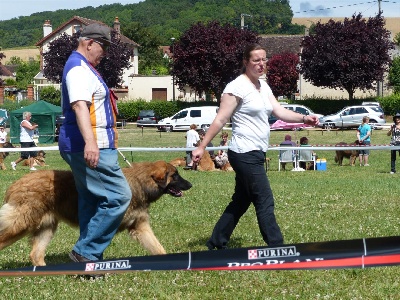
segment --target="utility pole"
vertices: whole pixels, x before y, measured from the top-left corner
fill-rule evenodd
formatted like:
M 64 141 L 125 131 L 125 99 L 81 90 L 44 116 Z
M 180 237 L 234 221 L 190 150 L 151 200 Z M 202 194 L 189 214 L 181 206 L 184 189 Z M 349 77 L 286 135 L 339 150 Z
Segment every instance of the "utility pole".
M 244 23 L 244 18 L 247 17 L 252 17 L 252 15 L 248 14 L 242 14 L 240 15 L 241 17 L 241 29 L 243 30 L 245 26 Z

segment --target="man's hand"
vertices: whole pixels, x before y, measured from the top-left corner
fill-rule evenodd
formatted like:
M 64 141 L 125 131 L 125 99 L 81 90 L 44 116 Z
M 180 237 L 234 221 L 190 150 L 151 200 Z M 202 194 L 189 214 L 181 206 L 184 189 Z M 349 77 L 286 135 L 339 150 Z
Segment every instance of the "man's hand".
M 99 150 L 98 146 L 96 142 L 85 143 L 84 154 L 84 158 L 88 167 L 92 168 L 92 169 L 97 167 L 99 159 Z

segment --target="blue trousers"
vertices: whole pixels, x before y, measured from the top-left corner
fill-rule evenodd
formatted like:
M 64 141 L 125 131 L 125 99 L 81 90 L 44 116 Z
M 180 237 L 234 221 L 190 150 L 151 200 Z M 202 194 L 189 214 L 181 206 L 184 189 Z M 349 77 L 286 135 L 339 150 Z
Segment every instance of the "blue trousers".
M 264 166 L 265 158 L 265 153 L 261 151 L 253 151 L 245 153 L 238 153 L 228 150 L 229 161 L 236 173 L 235 182 L 235 190 L 231 201 L 226 208 L 219 220 L 215 226 L 211 237 L 207 243 L 207 246 L 210 250 L 215 248 L 220 249 L 226 248 L 229 240 L 240 218 L 247 210 L 252 203 L 254 205 L 260 231 L 265 242 L 270 246 L 278 246 L 283 244 L 283 237 L 274 214 L 274 199 Z
M 94 169 L 87 167 L 83 152 L 75 153 L 70 153 L 60 152 L 63 159 L 70 165 L 78 194 L 78 212 L 80 231 L 80 235 L 73 249 L 74 251 L 88 259 L 93 260 L 99 260 L 103 258 L 103 252 L 110 243 L 118 228 L 128 207 L 132 196 L 130 187 L 118 163 L 118 152 L 114 149 L 101 149 L 98 166 Z

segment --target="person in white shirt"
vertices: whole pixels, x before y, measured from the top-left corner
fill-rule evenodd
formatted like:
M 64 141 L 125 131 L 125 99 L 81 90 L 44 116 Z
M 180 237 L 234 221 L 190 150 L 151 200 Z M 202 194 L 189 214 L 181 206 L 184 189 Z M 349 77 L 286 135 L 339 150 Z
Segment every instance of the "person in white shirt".
M 186 148 L 194 148 L 200 140 L 199 134 L 197 133 L 196 128 L 197 130 L 197 125 L 195 124 L 191 124 L 190 127 L 190 131 L 189 129 L 186 133 L 185 139 L 186 137 Z M 186 151 L 186 165 L 185 169 L 192 169 L 193 165 L 192 156 L 192 151 Z
M 23 119 L 20 124 L 20 140 L 21 148 L 25 148 L 36 147 L 36 145 L 33 139 L 34 131 L 39 126 L 36 124 L 32 124 L 30 121 L 32 116 L 31 112 L 25 111 L 23 114 Z M 37 151 L 22 151 L 20 157 L 15 161 L 11 162 L 11 166 L 13 170 L 16 170 L 16 165 L 23 160 L 28 159 L 29 161 L 29 166 L 31 171 L 35 171 L 37 169 L 33 166 L 34 162 L 34 159 L 37 155 Z
M 0 126 L 0 144 L 4 144 L 7 140 L 7 132 L 6 132 L 4 127 L 2 126 Z
M 311 125 L 318 125 L 319 121 L 316 116 L 309 115 L 305 116 L 286 109 L 279 104 L 267 83 L 259 78 L 266 73 L 267 63 L 266 50 L 258 44 L 251 44 L 246 47 L 243 54 L 243 65 L 242 74 L 228 84 L 223 92 L 219 110 L 217 115 L 199 146 L 192 153 L 193 161 L 196 162 L 200 160 L 205 150 L 206 145 L 215 137 L 230 119 L 232 123 L 232 136 L 228 152 L 229 161 L 236 173 L 235 182 L 235 191 L 230 202 L 215 226 L 211 237 L 206 244 L 209 250 L 226 248 L 232 233 L 242 215 L 246 212 L 251 203 L 255 207 L 259 228 L 265 242 L 272 247 L 283 245 L 283 237 L 274 215 L 274 199 L 264 167 L 266 152 L 268 148 L 270 133 L 270 128 L 268 120 L 272 113 L 282 121 L 297 123 L 301 122 Z

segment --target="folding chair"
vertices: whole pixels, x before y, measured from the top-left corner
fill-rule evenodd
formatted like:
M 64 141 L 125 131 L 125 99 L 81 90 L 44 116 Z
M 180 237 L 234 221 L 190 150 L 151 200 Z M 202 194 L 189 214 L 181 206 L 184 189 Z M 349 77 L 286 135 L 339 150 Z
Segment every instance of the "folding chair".
M 295 150 L 280 150 L 279 152 L 278 167 L 278 171 L 280 171 L 281 167 L 281 163 L 291 163 L 292 165 L 296 165 L 296 155 Z M 283 147 L 290 147 L 290 145 L 280 145 Z
M 313 169 L 316 170 L 316 158 L 312 150 L 300 150 L 298 151 L 297 164 L 297 168 L 300 168 L 300 162 L 313 162 Z

